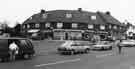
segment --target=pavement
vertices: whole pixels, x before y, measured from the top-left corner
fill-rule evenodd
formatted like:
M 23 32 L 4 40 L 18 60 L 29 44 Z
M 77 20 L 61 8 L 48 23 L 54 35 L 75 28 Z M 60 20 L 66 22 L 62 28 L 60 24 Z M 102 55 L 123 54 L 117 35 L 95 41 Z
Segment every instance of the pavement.
M 134 53 L 135 51 L 135 47 L 127 48 L 123 48 L 122 53 L 120 56 L 118 53 L 117 47 L 112 50 L 104 51 L 91 51 L 90 53 L 86 54 L 67 55 L 61 55 L 57 53 L 57 50 L 56 50 L 59 45 L 65 41 L 48 41 L 44 40 L 42 41 L 34 41 L 33 43 L 35 46 L 36 54 L 35 58 L 34 56 L 31 60 L 17 60 L 14 62 L 10 62 L 0 63 L 0 69 L 135 69 L 135 57 Z

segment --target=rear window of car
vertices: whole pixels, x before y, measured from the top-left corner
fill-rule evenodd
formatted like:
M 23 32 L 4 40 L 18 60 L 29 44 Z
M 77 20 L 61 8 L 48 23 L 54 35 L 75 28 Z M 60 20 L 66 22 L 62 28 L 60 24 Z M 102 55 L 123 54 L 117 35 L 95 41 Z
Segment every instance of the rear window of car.
M 8 44 L 8 40 L 4 39 L 0 39 L 0 47 L 4 47 L 8 46 L 9 42 Z
M 20 43 L 23 44 L 27 44 L 26 40 L 20 40 Z

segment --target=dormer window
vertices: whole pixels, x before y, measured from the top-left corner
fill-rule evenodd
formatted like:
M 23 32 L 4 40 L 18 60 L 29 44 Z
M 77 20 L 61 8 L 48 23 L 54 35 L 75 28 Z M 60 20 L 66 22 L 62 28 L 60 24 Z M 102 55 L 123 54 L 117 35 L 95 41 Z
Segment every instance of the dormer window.
M 88 25 L 88 29 L 93 29 L 95 27 L 92 25 Z
M 96 20 L 96 15 L 92 15 L 94 16 L 91 16 L 91 20 Z
M 35 24 L 35 27 L 38 28 L 39 28 L 39 24 Z
M 50 27 L 50 23 L 49 22 L 45 24 L 45 27 Z
M 62 28 L 63 27 L 63 23 L 57 23 L 57 28 Z
M 100 25 L 100 29 L 103 30 L 105 29 L 105 26 L 104 25 Z
M 72 28 L 77 28 L 77 23 L 72 23 Z
M 46 13 L 42 14 L 42 18 L 46 19 L 48 15 L 49 14 Z
M 67 13 L 66 16 L 66 18 L 72 18 L 72 14 Z
M 30 19 L 28 20 L 32 20 L 32 16 L 28 18 Z
M 26 25 L 23 25 L 23 29 L 27 28 L 26 27 Z

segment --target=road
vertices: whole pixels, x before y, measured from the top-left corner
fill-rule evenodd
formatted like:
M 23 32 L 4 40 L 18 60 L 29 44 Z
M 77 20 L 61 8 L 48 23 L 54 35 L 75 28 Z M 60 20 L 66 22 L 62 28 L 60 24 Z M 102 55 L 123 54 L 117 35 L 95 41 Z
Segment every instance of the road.
M 61 55 L 56 52 L 57 46 L 58 46 L 63 42 L 47 41 L 42 41 L 40 42 L 34 42 L 36 52 L 36 56 L 32 58 L 34 59 L 28 60 L 17 60 L 14 62 L 10 62 L 0 63 L 0 69 L 135 69 L 135 56 L 134 54 L 135 50 L 134 46 L 133 48 L 124 48 L 122 53 L 121 55 L 117 54 L 117 50 L 115 47 L 113 50 L 107 51 L 92 51 L 88 54 L 84 54 L 70 55 Z

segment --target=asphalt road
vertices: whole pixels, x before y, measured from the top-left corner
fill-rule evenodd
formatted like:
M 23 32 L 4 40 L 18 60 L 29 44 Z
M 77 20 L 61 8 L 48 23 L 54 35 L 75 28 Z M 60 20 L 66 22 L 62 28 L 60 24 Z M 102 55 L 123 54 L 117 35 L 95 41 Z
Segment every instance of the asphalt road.
M 115 47 L 113 50 L 107 51 L 92 51 L 88 54 L 84 54 L 70 55 L 62 55 L 58 54 L 56 50 L 57 48 L 62 42 L 48 41 L 42 41 L 40 42 L 34 42 L 36 52 L 36 56 L 32 58 L 34 59 L 28 60 L 17 60 L 14 62 L 10 62 L 0 63 L 0 69 L 135 69 L 135 57 L 134 53 L 135 51 L 135 47 L 129 48 L 123 48 L 123 51 L 121 55 L 117 54 L 117 50 Z

